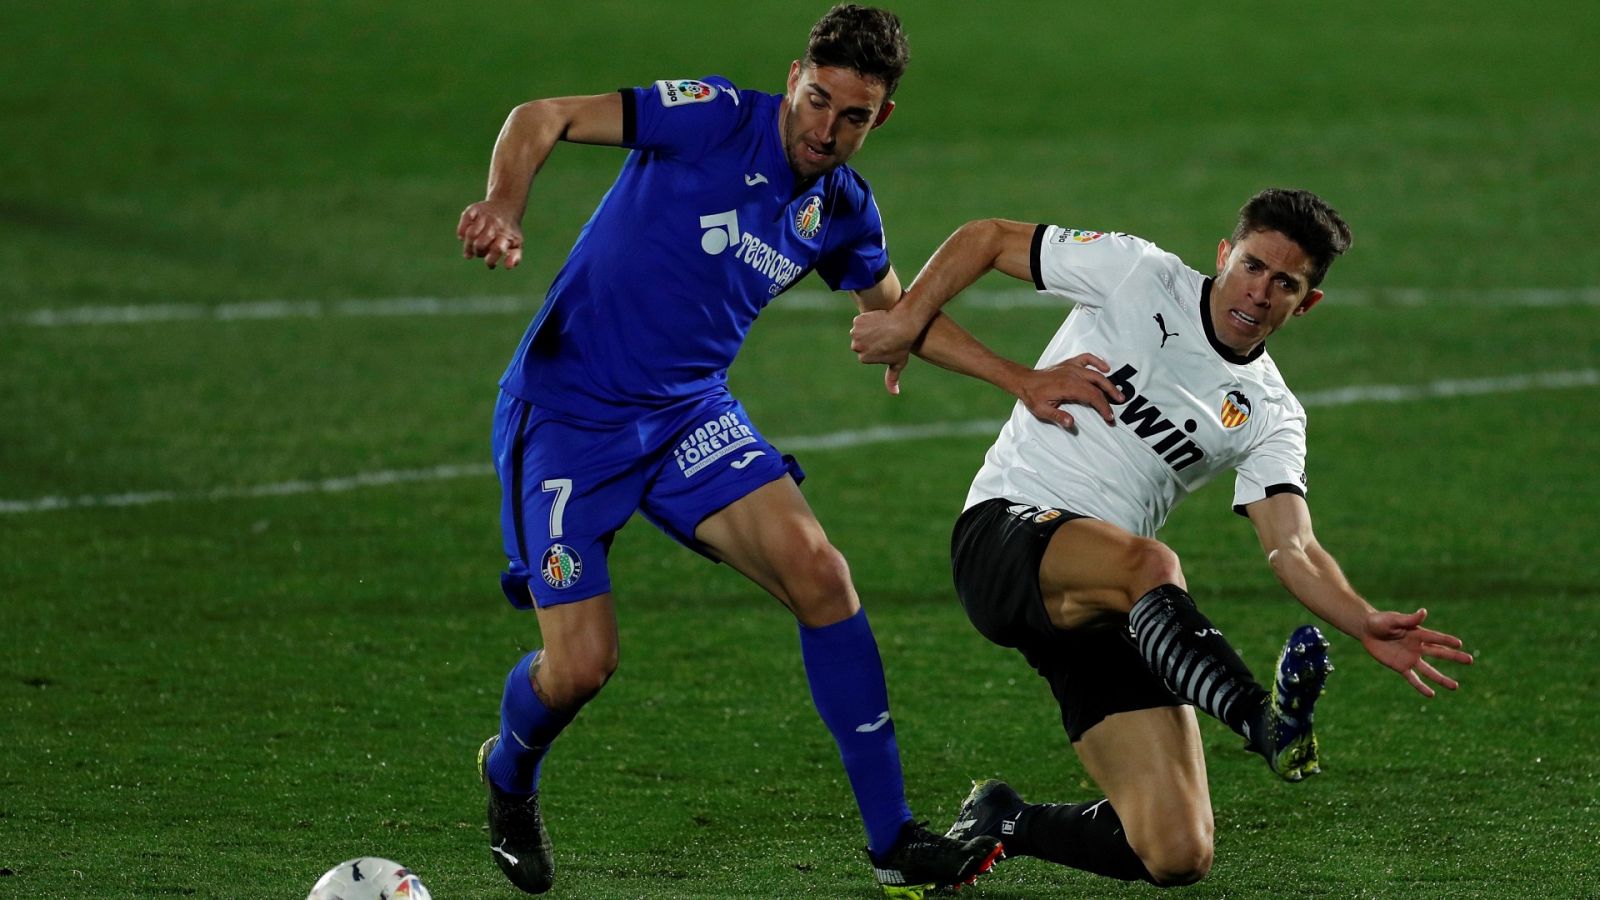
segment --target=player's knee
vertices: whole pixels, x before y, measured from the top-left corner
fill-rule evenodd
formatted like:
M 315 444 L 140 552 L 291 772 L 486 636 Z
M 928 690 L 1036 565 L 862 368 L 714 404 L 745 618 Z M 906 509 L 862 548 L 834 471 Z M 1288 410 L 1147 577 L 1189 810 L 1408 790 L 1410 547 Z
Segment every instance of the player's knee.
M 851 616 L 859 606 L 851 580 L 848 564 L 841 553 L 825 540 L 814 545 L 796 550 L 789 561 L 784 582 L 787 603 L 801 623 L 809 627 L 819 627 L 835 623 Z
M 614 646 L 600 647 L 562 657 L 559 665 L 545 665 L 535 676 L 535 686 L 543 700 L 561 709 L 576 709 L 596 696 L 614 673 L 618 665 L 618 649 Z
M 617 659 L 614 651 L 610 658 L 595 660 L 578 672 L 572 683 L 572 690 L 586 702 L 598 694 L 614 673 L 617 667 Z
M 1147 592 L 1164 584 L 1185 585 L 1179 558 L 1173 550 L 1162 542 L 1153 539 L 1138 538 L 1131 549 L 1127 569 L 1133 580 L 1129 591 L 1131 602 L 1135 602 Z
M 1211 835 L 1200 830 L 1163 833 L 1160 840 L 1151 842 L 1146 846 L 1134 846 L 1135 850 L 1155 884 L 1159 886 L 1181 886 L 1195 883 L 1203 879 L 1210 871 L 1214 856 L 1214 843 Z

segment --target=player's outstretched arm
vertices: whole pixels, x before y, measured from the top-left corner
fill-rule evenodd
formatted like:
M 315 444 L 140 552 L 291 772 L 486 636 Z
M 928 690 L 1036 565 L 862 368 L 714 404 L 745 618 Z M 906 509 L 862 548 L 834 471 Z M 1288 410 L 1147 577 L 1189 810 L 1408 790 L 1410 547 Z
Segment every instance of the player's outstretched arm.
M 851 346 L 862 363 L 903 367 L 910 353 L 919 349 L 931 324 L 947 301 L 995 267 L 1018 278 L 1030 278 L 1028 256 L 1034 225 L 998 219 L 970 221 L 953 233 L 926 263 L 911 287 L 885 312 L 864 312 L 853 325 Z
M 899 393 L 899 378 L 911 352 L 944 368 L 989 382 L 1017 397 L 1036 417 L 1069 428 L 1075 427 L 1073 417 L 1061 407 L 1072 402 L 1093 407 L 1108 424 L 1115 421 L 1108 402 L 1121 402 L 1121 395 L 1105 375 L 1111 370 L 1105 360 L 1087 353 L 1046 369 L 1035 370 L 998 356 L 941 311 L 944 304 L 993 268 L 1022 280 L 1031 280 L 1029 253 L 1036 225 L 999 219 L 971 221 L 952 234 L 926 264 L 911 287 L 896 299 L 871 303 L 858 296 L 863 311 L 852 324 L 851 346 L 863 364 L 886 364 L 885 383 L 890 393 Z
M 593 144 L 620 145 L 623 137 L 623 116 L 620 93 L 546 99 L 527 102 L 512 109 L 494 145 L 485 199 L 465 208 L 458 223 L 457 238 L 462 241 L 464 258 L 483 258 L 490 269 L 503 260 L 507 269 L 516 267 L 522 256 L 523 237 L 520 226 L 532 181 L 544 164 L 557 141 Z
M 1334 558 L 1319 545 L 1312 530 L 1309 508 L 1302 496 L 1284 492 L 1249 505 L 1246 509 L 1270 564 L 1282 584 L 1313 613 L 1360 642 L 1373 658 L 1402 675 L 1418 692 L 1431 698 L 1436 693 L 1424 678 L 1453 691 L 1459 682 L 1436 669 L 1430 658 L 1471 665 L 1473 658 L 1461 649 L 1463 642 L 1453 635 L 1422 627 L 1428 614 L 1426 608 L 1410 613 L 1376 610 L 1350 586 Z

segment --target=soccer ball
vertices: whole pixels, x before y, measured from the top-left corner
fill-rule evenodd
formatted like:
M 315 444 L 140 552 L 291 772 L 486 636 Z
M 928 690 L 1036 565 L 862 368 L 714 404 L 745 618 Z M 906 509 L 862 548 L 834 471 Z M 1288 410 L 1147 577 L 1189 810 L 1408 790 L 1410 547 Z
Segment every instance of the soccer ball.
M 431 894 L 418 878 L 402 865 L 390 860 L 374 857 L 364 857 L 344 861 L 326 873 L 315 883 L 306 900 L 431 900 Z

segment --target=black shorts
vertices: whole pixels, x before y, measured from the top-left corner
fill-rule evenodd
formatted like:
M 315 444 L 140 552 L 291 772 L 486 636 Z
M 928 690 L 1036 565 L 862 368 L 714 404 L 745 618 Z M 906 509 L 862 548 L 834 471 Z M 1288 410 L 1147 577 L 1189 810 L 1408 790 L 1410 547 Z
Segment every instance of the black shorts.
M 1067 630 L 1054 627 L 1043 604 L 1038 581 L 1040 563 L 1055 530 L 1066 522 L 1086 516 L 1068 511 L 993 499 L 971 507 L 957 520 L 952 537 L 952 568 L 957 592 L 970 620 L 981 634 L 996 644 L 1018 649 L 1032 666 L 1049 683 L 1061 709 L 1063 725 L 1071 741 L 1077 742 L 1089 728 L 1115 713 L 1183 704 L 1145 664 L 1133 641 L 1125 618 Z

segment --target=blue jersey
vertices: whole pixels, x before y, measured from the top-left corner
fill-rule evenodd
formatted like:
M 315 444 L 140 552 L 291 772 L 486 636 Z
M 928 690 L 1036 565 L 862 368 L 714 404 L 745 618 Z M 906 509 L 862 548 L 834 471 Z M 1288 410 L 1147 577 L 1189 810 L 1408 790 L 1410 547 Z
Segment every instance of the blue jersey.
M 502 389 L 539 407 L 597 422 L 627 422 L 641 413 L 722 388 L 729 368 L 760 310 L 814 268 L 833 290 L 864 290 L 885 277 L 889 264 L 880 216 L 866 181 L 844 165 L 811 182 L 798 181 L 787 161 L 779 128 L 780 96 L 736 88 L 720 76 L 702 80 L 678 80 L 622 90 L 624 146 L 632 149 L 618 177 L 582 230 L 501 381 Z

